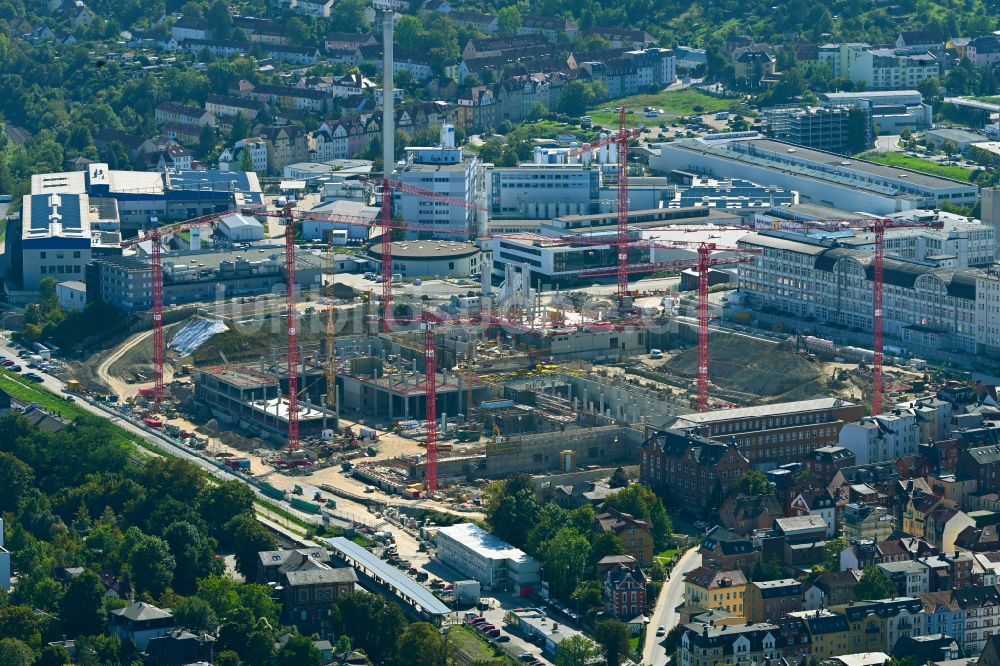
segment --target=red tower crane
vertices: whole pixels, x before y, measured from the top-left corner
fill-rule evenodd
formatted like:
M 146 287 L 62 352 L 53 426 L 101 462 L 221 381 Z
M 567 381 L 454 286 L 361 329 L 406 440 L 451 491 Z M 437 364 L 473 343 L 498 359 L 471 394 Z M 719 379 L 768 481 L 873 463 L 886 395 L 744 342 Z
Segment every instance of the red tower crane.
M 242 210 L 229 210 L 166 225 L 149 230 L 142 235 L 120 242 L 121 248 L 130 248 L 150 240 L 152 304 L 153 337 L 154 401 L 158 403 L 163 401 L 164 391 L 163 297 L 163 283 L 161 253 L 161 244 L 162 240 L 179 232 L 210 224 L 227 216 L 240 212 Z
M 617 296 L 620 310 L 624 310 L 625 300 L 628 294 L 628 221 L 629 207 L 628 184 L 628 162 L 627 155 L 629 139 L 640 136 L 640 129 L 626 129 L 626 107 L 620 106 L 619 132 L 600 138 L 597 142 L 584 144 L 568 154 L 573 157 L 591 154 L 594 150 L 613 145 L 617 146 L 618 185 L 617 190 L 617 240 L 614 244 L 617 248 Z
M 286 225 L 285 234 L 287 330 L 287 370 L 288 392 L 288 452 L 293 453 L 299 450 L 298 395 L 298 358 L 296 292 L 295 228 L 290 206 L 286 205 L 283 211 Z
M 396 227 L 392 223 L 392 192 L 397 191 L 453 206 L 476 210 L 487 210 L 482 206 L 466 200 L 442 194 L 428 189 L 384 177 L 381 182 L 382 186 L 381 219 L 382 232 L 381 243 L 382 281 L 382 332 L 391 331 L 391 322 L 393 318 L 392 291 L 393 264 L 392 259 L 392 232 Z M 474 230 L 470 229 L 467 233 L 471 238 L 475 236 Z M 430 229 L 436 233 L 447 233 L 446 231 Z
M 421 318 L 421 327 L 424 337 L 425 371 L 425 416 L 427 465 L 426 488 L 428 492 L 434 492 L 437 488 L 437 456 L 438 450 L 436 420 L 436 347 L 433 318 L 426 311 Z

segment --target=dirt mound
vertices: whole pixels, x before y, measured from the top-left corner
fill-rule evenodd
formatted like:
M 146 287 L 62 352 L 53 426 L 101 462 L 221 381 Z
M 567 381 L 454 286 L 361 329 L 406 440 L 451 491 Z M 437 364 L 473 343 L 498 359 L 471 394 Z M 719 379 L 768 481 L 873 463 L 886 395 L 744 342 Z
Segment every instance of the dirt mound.
M 768 397 L 786 396 L 790 398 L 798 394 L 810 396 L 823 391 L 826 387 L 821 368 L 796 353 L 792 344 L 774 344 L 736 336 L 713 336 L 710 342 L 709 378 L 711 382 L 724 389 Z M 698 351 L 692 348 L 670 359 L 663 367 L 669 372 L 692 377 L 696 376 Z

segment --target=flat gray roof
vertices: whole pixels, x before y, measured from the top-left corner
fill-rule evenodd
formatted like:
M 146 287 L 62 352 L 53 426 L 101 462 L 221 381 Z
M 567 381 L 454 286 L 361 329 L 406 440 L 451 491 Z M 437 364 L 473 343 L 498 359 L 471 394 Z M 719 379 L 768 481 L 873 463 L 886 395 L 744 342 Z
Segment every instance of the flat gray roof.
M 962 181 L 939 177 L 897 167 L 892 167 L 865 161 L 857 158 L 844 156 L 778 141 L 764 138 L 753 140 L 753 144 L 758 148 L 780 154 L 786 154 L 789 148 L 794 148 L 796 157 L 803 160 L 814 162 L 818 164 L 840 167 L 844 161 L 850 162 L 850 169 L 882 178 L 898 178 L 900 173 L 906 173 L 906 181 L 928 187 L 940 188 L 971 187 L 975 186 Z
M 692 424 L 702 424 L 720 421 L 726 421 L 743 418 L 771 416 L 802 413 L 802 412 L 841 407 L 857 406 L 855 403 L 838 398 L 827 397 L 801 401 L 779 403 L 711 412 L 686 414 L 677 417 L 678 422 L 682 421 Z
M 445 616 L 453 611 L 428 590 L 405 574 L 385 562 L 366 549 L 344 537 L 324 538 L 337 556 L 370 575 L 372 574 L 409 603 L 413 604 L 419 610 L 428 614 Z

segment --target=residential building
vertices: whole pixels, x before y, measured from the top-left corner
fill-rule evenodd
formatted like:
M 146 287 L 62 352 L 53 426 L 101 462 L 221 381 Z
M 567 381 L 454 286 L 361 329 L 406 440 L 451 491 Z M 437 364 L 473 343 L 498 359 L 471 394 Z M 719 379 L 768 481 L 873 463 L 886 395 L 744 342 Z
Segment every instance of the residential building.
M 200 127 L 216 124 L 216 119 L 209 111 L 199 108 L 171 102 L 164 102 L 156 106 L 154 116 L 157 124 L 180 124 L 195 125 Z
M 857 464 L 854 454 L 841 446 L 823 446 L 815 449 L 807 455 L 803 462 L 804 467 L 828 484 L 839 470 L 845 467 L 851 467 Z
M 942 663 L 953 660 L 960 660 L 964 656 L 957 641 L 951 635 L 937 634 L 912 637 L 901 637 L 893 648 L 892 653 L 895 658 L 913 658 L 916 663 Z
M 924 537 L 926 532 L 926 525 L 927 515 L 945 501 L 942 497 L 933 494 L 920 492 L 913 495 L 908 502 L 903 514 L 902 530 L 906 533 L 915 536 Z
M 955 600 L 953 591 L 949 589 L 944 591 L 931 592 L 917 595 L 923 605 L 923 614 L 924 624 L 923 631 L 924 635 L 930 635 L 943 633 L 955 637 L 961 645 L 965 642 L 965 612 L 961 605 Z
M 717 442 L 679 430 L 660 430 L 646 439 L 640 450 L 640 481 L 653 487 L 655 491 L 689 507 L 695 513 L 708 515 L 718 510 L 729 490 L 750 467 L 750 463 L 736 446 Z
M 772 527 L 776 518 L 780 518 L 784 514 L 777 497 L 773 494 L 755 495 L 756 496 L 735 495 L 726 499 L 720 509 L 719 521 L 722 526 L 740 535 L 747 536 L 758 530 L 766 530 Z
M 129 606 L 111 610 L 108 619 L 109 633 L 125 641 L 131 640 L 141 652 L 145 650 L 149 641 L 155 638 L 170 635 L 176 628 L 176 624 L 172 614 L 169 609 L 161 609 L 144 602 L 136 602 Z
M 974 654 L 982 650 L 990 636 L 996 633 L 994 630 L 997 622 L 996 616 L 1000 613 L 1000 589 L 994 585 L 973 587 L 952 591 L 952 599 L 956 605 L 964 611 L 964 640 L 959 639 L 964 648 Z
M 765 84 L 765 80 L 774 78 L 776 70 L 776 58 L 772 53 L 769 46 L 760 44 L 754 44 L 744 48 L 738 48 L 733 54 L 734 78 L 744 86 L 752 88 L 758 88 Z
M 272 174 L 281 174 L 285 166 L 308 160 L 308 144 L 306 132 L 299 125 L 286 125 L 282 126 L 267 126 L 258 128 L 259 137 L 265 141 L 267 152 L 268 172 Z
M 914 88 L 923 80 L 939 77 L 941 73 L 940 62 L 936 56 L 927 51 L 904 49 L 875 48 L 863 50 L 851 64 L 848 77 L 855 83 L 865 82 L 871 90 L 893 90 Z
M 619 565 L 607 571 L 604 580 L 604 591 L 605 609 L 608 614 L 619 619 L 630 620 L 646 613 L 646 576 L 639 567 L 631 567 Z
M 800 516 L 814 516 L 822 519 L 826 526 L 826 537 L 831 538 L 835 535 L 837 522 L 836 517 L 836 503 L 833 497 L 826 488 L 813 490 L 805 490 L 794 498 L 789 507 L 789 514 Z
M 620 48 L 643 49 L 656 45 L 656 39 L 646 32 L 641 30 L 593 26 L 582 31 L 583 36 L 600 36 L 609 41 L 612 48 Z
M 494 35 L 498 27 L 498 20 L 497 16 L 484 14 L 479 12 L 467 11 L 453 11 L 448 16 L 457 27 L 474 27 L 480 32 L 486 35 Z M 521 34 L 531 34 L 522 32 Z
M 839 445 L 854 453 L 858 464 L 862 465 L 876 462 L 893 461 L 902 457 L 916 454 L 919 442 L 919 427 L 916 415 L 908 410 L 895 409 L 891 412 L 871 417 L 865 417 L 854 423 L 846 423 L 840 431 Z
M 329 32 L 325 38 L 324 43 L 324 48 L 328 51 L 334 51 L 346 49 L 356 50 L 364 46 L 369 46 L 376 43 L 374 36 L 370 34 L 339 32 Z
M 803 610 L 803 594 L 802 583 L 794 579 L 779 579 L 781 580 L 751 582 L 747 585 L 744 595 L 744 616 L 755 623 L 760 622 L 775 622 L 785 617 L 788 613 Z
M 865 109 L 852 106 L 823 106 L 817 107 L 783 106 L 763 109 L 768 135 L 780 141 L 833 153 L 851 154 L 870 148 L 874 145 L 874 134 L 870 115 Z M 857 132 L 860 126 L 860 137 L 853 136 L 852 132 Z
M 537 587 L 540 582 L 540 566 L 538 562 L 519 549 L 515 548 L 479 527 L 468 522 L 439 528 L 436 537 L 436 558 L 491 589 L 513 589 L 519 592 L 529 591 Z
M 972 206 L 978 198 L 978 187 L 968 183 L 877 164 L 856 158 L 845 160 L 838 155 L 761 137 L 755 132 L 681 140 L 663 144 L 659 156 L 650 157 L 650 166 L 655 172 L 666 173 L 675 170 L 688 171 L 720 178 L 743 178 L 797 191 L 803 201 L 850 210 L 864 210 L 877 215 L 915 208 L 939 208 L 942 201 Z
M 279 589 L 283 592 L 281 600 L 284 621 L 294 624 L 303 634 L 326 633 L 332 629 L 331 610 L 338 598 L 354 591 L 358 578 L 353 568 L 349 567 L 334 568 L 326 565 L 321 568 L 312 568 L 286 571 L 281 574 Z
M 82 310 L 87 305 L 86 294 L 86 284 L 78 280 L 67 280 L 59 282 L 56 286 L 56 292 L 60 307 L 67 312 Z
M 995 64 L 1000 63 L 1000 37 L 993 34 L 974 38 L 969 44 L 967 48 L 967 56 L 970 62 L 977 68 L 993 67 Z
M 856 602 L 850 605 L 831 608 L 833 612 L 845 615 L 851 627 L 851 645 L 849 649 L 858 652 L 874 652 L 890 650 L 900 638 L 918 636 L 923 634 L 922 602 L 918 599 L 906 597 L 898 597 L 889 599 Z
M 810 637 L 810 647 L 812 656 L 818 659 L 827 659 L 848 653 L 850 649 L 851 637 L 850 625 L 846 616 L 823 609 L 818 609 L 810 611 L 802 611 L 793 615 L 800 618 Z
M 743 660 L 758 663 L 769 663 L 765 660 L 777 659 L 783 648 L 782 634 L 778 625 L 770 623 L 759 623 L 739 625 L 725 625 L 713 626 L 704 623 L 696 622 L 685 626 L 678 652 L 680 664 L 684 666 L 714 666 L 721 663 L 737 663 Z
M 251 137 L 238 140 L 233 147 L 224 149 L 219 157 L 219 169 L 226 172 L 233 171 L 239 171 L 244 164 L 244 155 L 248 153 L 249 165 L 254 173 L 269 173 L 269 155 L 268 144 L 262 137 Z
M 751 540 L 740 536 L 720 526 L 713 526 L 702 541 L 699 551 L 704 566 L 710 566 L 718 570 L 730 570 L 739 569 L 746 575 L 760 559 L 760 551 L 755 549 Z
M 896 587 L 898 596 L 915 597 L 920 594 L 930 592 L 930 582 L 931 568 L 919 561 L 901 561 L 876 565 Z
M 955 552 L 955 544 L 964 529 L 975 526 L 975 520 L 948 501 L 939 505 L 928 514 L 926 518 L 924 538 L 931 543 L 942 552 Z
M 893 532 L 895 527 L 895 522 L 894 518 L 885 507 L 867 504 L 851 503 L 844 506 L 842 510 L 841 523 L 843 536 L 850 541 L 870 540 L 876 542 L 887 540 Z
M 150 639 L 144 652 L 145 658 L 144 662 L 150 666 L 174 666 L 178 664 L 208 663 L 214 653 L 214 646 L 216 638 L 204 632 L 197 634 L 179 628 L 167 635 Z
M 243 92 L 247 98 L 288 111 L 305 111 L 317 113 L 322 113 L 330 109 L 333 98 L 325 91 L 312 88 L 291 86 L 260 84 L 256 85 L 250 84 L 249 88 Z
M 594 526 L 596 531 L 601 532 L 611 533 L 619 538 L 628 554 L 634 557 L 639 567 L 653 565 L 654 543 L 651 524 L 647 521 L 636 518 L 630 514 L 611 508 L 605 512 L 598 515 Z
M 171 36 L 179 42 L 188 39 L 208 39 L 214 36 L 210 22 L 206 19 L 189 16 L 183 16 L 170 27 Z
M 309 141 L 309 148 L 313 161 L 322 162 L 337 159 L 348 159 L 351 155 L 349 149 L 349 133 L 346 126 L 338 121 L 326 121 L 315 131 L 310 134 Z
M 519 34 L 540 34 L 550 41 L 555 41 L 562 35 L 571 40 L 576 38 L 579 32 L 579 28 L 576 22 L 570 19 L 556 17 L 525 15 L 522 19 Z
M 735 441 L 740 451 L 756 468 L 770 469 L 779 464 L 801 459 L 817 448 L 837 444 L 840 431 L 844 424 L 858 419 L 863 413 L 863 406 L 838 398 L 819 398 L 810 400 L 788 402 L 734 409 L 685 414 L 667 421 L 664 426 L 675 429 L 690 429 L 704 437 L 721 442 Z
M 719 609 L 745 618 L 744 605 L 744 597 L 747 585 L 747 578 L 740 569 L 723 571 L 704 565 L 684 574 L 684 602 L 688 605 L 694 605 L 711 610 Z
M 860 578 L 861 572 L 853 569 L 824 573 L 811 582 L 805 584 L 803 594 L 803 610 L 808 611 L 815 611 L 829 607 L 851 603 L 854 599 L 853 590 L 854 586 Z
M 840 570 L 862 570 L 886 562 L 895 562 L 914 559 L 938 553 L 936 549 L 922 538 L 916 537 L 902 537 L 878 542 L 870 540 L 853 542 L 841 553 L 840 564 Z
M 241 114 L 246 116 L 251 120 L 255 120 L 258 114 L 264 110 L 264 105 L 259 101 L 223 95 L 209 94 L 206 100 L 206 111 L 221 119 L 234 117 Z

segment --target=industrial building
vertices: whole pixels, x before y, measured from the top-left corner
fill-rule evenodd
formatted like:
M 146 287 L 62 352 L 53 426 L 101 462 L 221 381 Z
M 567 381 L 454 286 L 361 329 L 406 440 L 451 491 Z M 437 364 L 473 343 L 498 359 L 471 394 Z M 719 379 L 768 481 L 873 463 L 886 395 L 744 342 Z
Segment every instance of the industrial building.
M 462 277 L 479 274 L 481 253 L 479 247 L 473 243 L 450 240 L 414 240 L 412 241 L 396 241 L 391 244 L 393 271 L 405 277 Z M 374 244 L 366 250 L 371 259 L 381 267 L 382 263 L 382 248 L 380 244 Z
M 436 540 L 437 549 L 436 558 L 482 584 L 486 588 L 492 590 L 512 590 L 526 597 L 541 581 L 541 565 L 527 554 L 471 523 L 463 523 L 437 529 Z
M 837 241 L 788 232 L 768 231 L 748 235 L 740 241 L 739 246 L 759 250 L 753 261 L 739 266 L 739 290 L 743 305 L 756 309 L 770 308 L 800 319 L 811 318 L 820 323 L 871 331 L 873 326 L 874 261 L 872 253 L 845 246 Z M 977 308 L 977 285 L 982 282 L 994 282 L 998 279 L 979 269 L 939 267 L 930 261 L 900 258 L 890 255 L 885 258 L 884 333 L 914 350 L 923 348 L 977 352 L 977 342 L 988 345 L 987 336 L 977 337 L 977 325 L 988 329 L 989 312 Z
M 870 148 L 875 144 L 870 112 L 863 107 L 827 105 L 819 107 L 785 106 L 767 108 L 762 111 L 768 135 L 780 141 L 839 154 L 851 154 Z M 852 137 L 852 131 L 857 133 L 858 137 Z
M 368 240 L 373 234 L 373 227 L 378 223 L 380 208 L 368 204 L 367 198 L 360 199 L 350 198 L 332 198 L 322 202 L 309 211 L 311 218 L 328 218 L 326 219 L 306 219 L 302 221 L 302 235 L 304 239 L 326 241 L 333 230 L 335 244 L 360 244 Z M 337 238 L 343 236 L 343 243 L 338 243 Z
M 11 223 L 6 236 L 6 253 L 9 259 L 8 274 L 5 286 L 8 300 L 30 302 L 35 296 L 42 280 L 52 277 L 59 281 L 82 280 L 86 271 L 86 267 L 93 257 L 115 256 L 121 253 L 117 206 L 113 199 L 92 198 L 85 194 L 65 194 L 51 193 L 23 196 L 20 221 Z
M 885 90 L 881 91 L 847 92 L 832 92 L 822 93 L 819 97 L 820 103 L 825 106 L 842 106 L 847 105 L 856 106 L 867 111 L 873 126 L 877 126 L 882 134 L 899 134 L 903 129 L 918 130 L 929 128 L 933 121 L 933 108 L 923 100 L 923 96 L 918 90 Z
M 160 172 L 148 172 L 112 170 L 104 163 L 91 163 L 85 171 L 78 171 L 32 175 L 31 194 L 87 194 L 93 197 L 116 199 L 124 237 L 128 237 L 149 226 L 153 217 L 160 223 L 184 220 L 242 207 L 259 205 L 263 202 L 260 184 L 254 172 L 186 171 L 167 170 Z
M 254 218 L 239 214 L 234 214 L 222 218 L 217 224 L 216 231 L 222 236 L 232 243 L 243 243 L 259 241 L 264 238 L 264 226 Z
M 650 157 L 651 169 L 663 173 L 678 170 L 724 178 L 747 178 L 754 181 L 770 183 L 799 192 L 802 200 L 843 209 L 863 211 L 878 215 L 919 208 L 940 208 L 941 203 L 974 206 L 978 197 L 978 187 L 968 183 L 895 167 L 886 166 L 765 138 L 756 133 L 748 132 L 687 139 L 661 145 L 659 156 Z
M 284 267 L 285 257 L 283 246 L 262 246 L 251 249 L 171 252 L 163 255 L 163 302 L 165 306 L 197 302 L 214 302 L 232 297 L 267 293 L 277 289 L 283 291 L 286 280 Z M 88 300 L 102 300 L 128 312 L 144 311 L 152 308 L 151 265 L 148 257 L 136 255 L 97 259 L 87 266 Z M 315 255 L 300 253 L 296 261 L 297 282 L 301 289 L 306 289 L 320 284 L 323 261 Z

